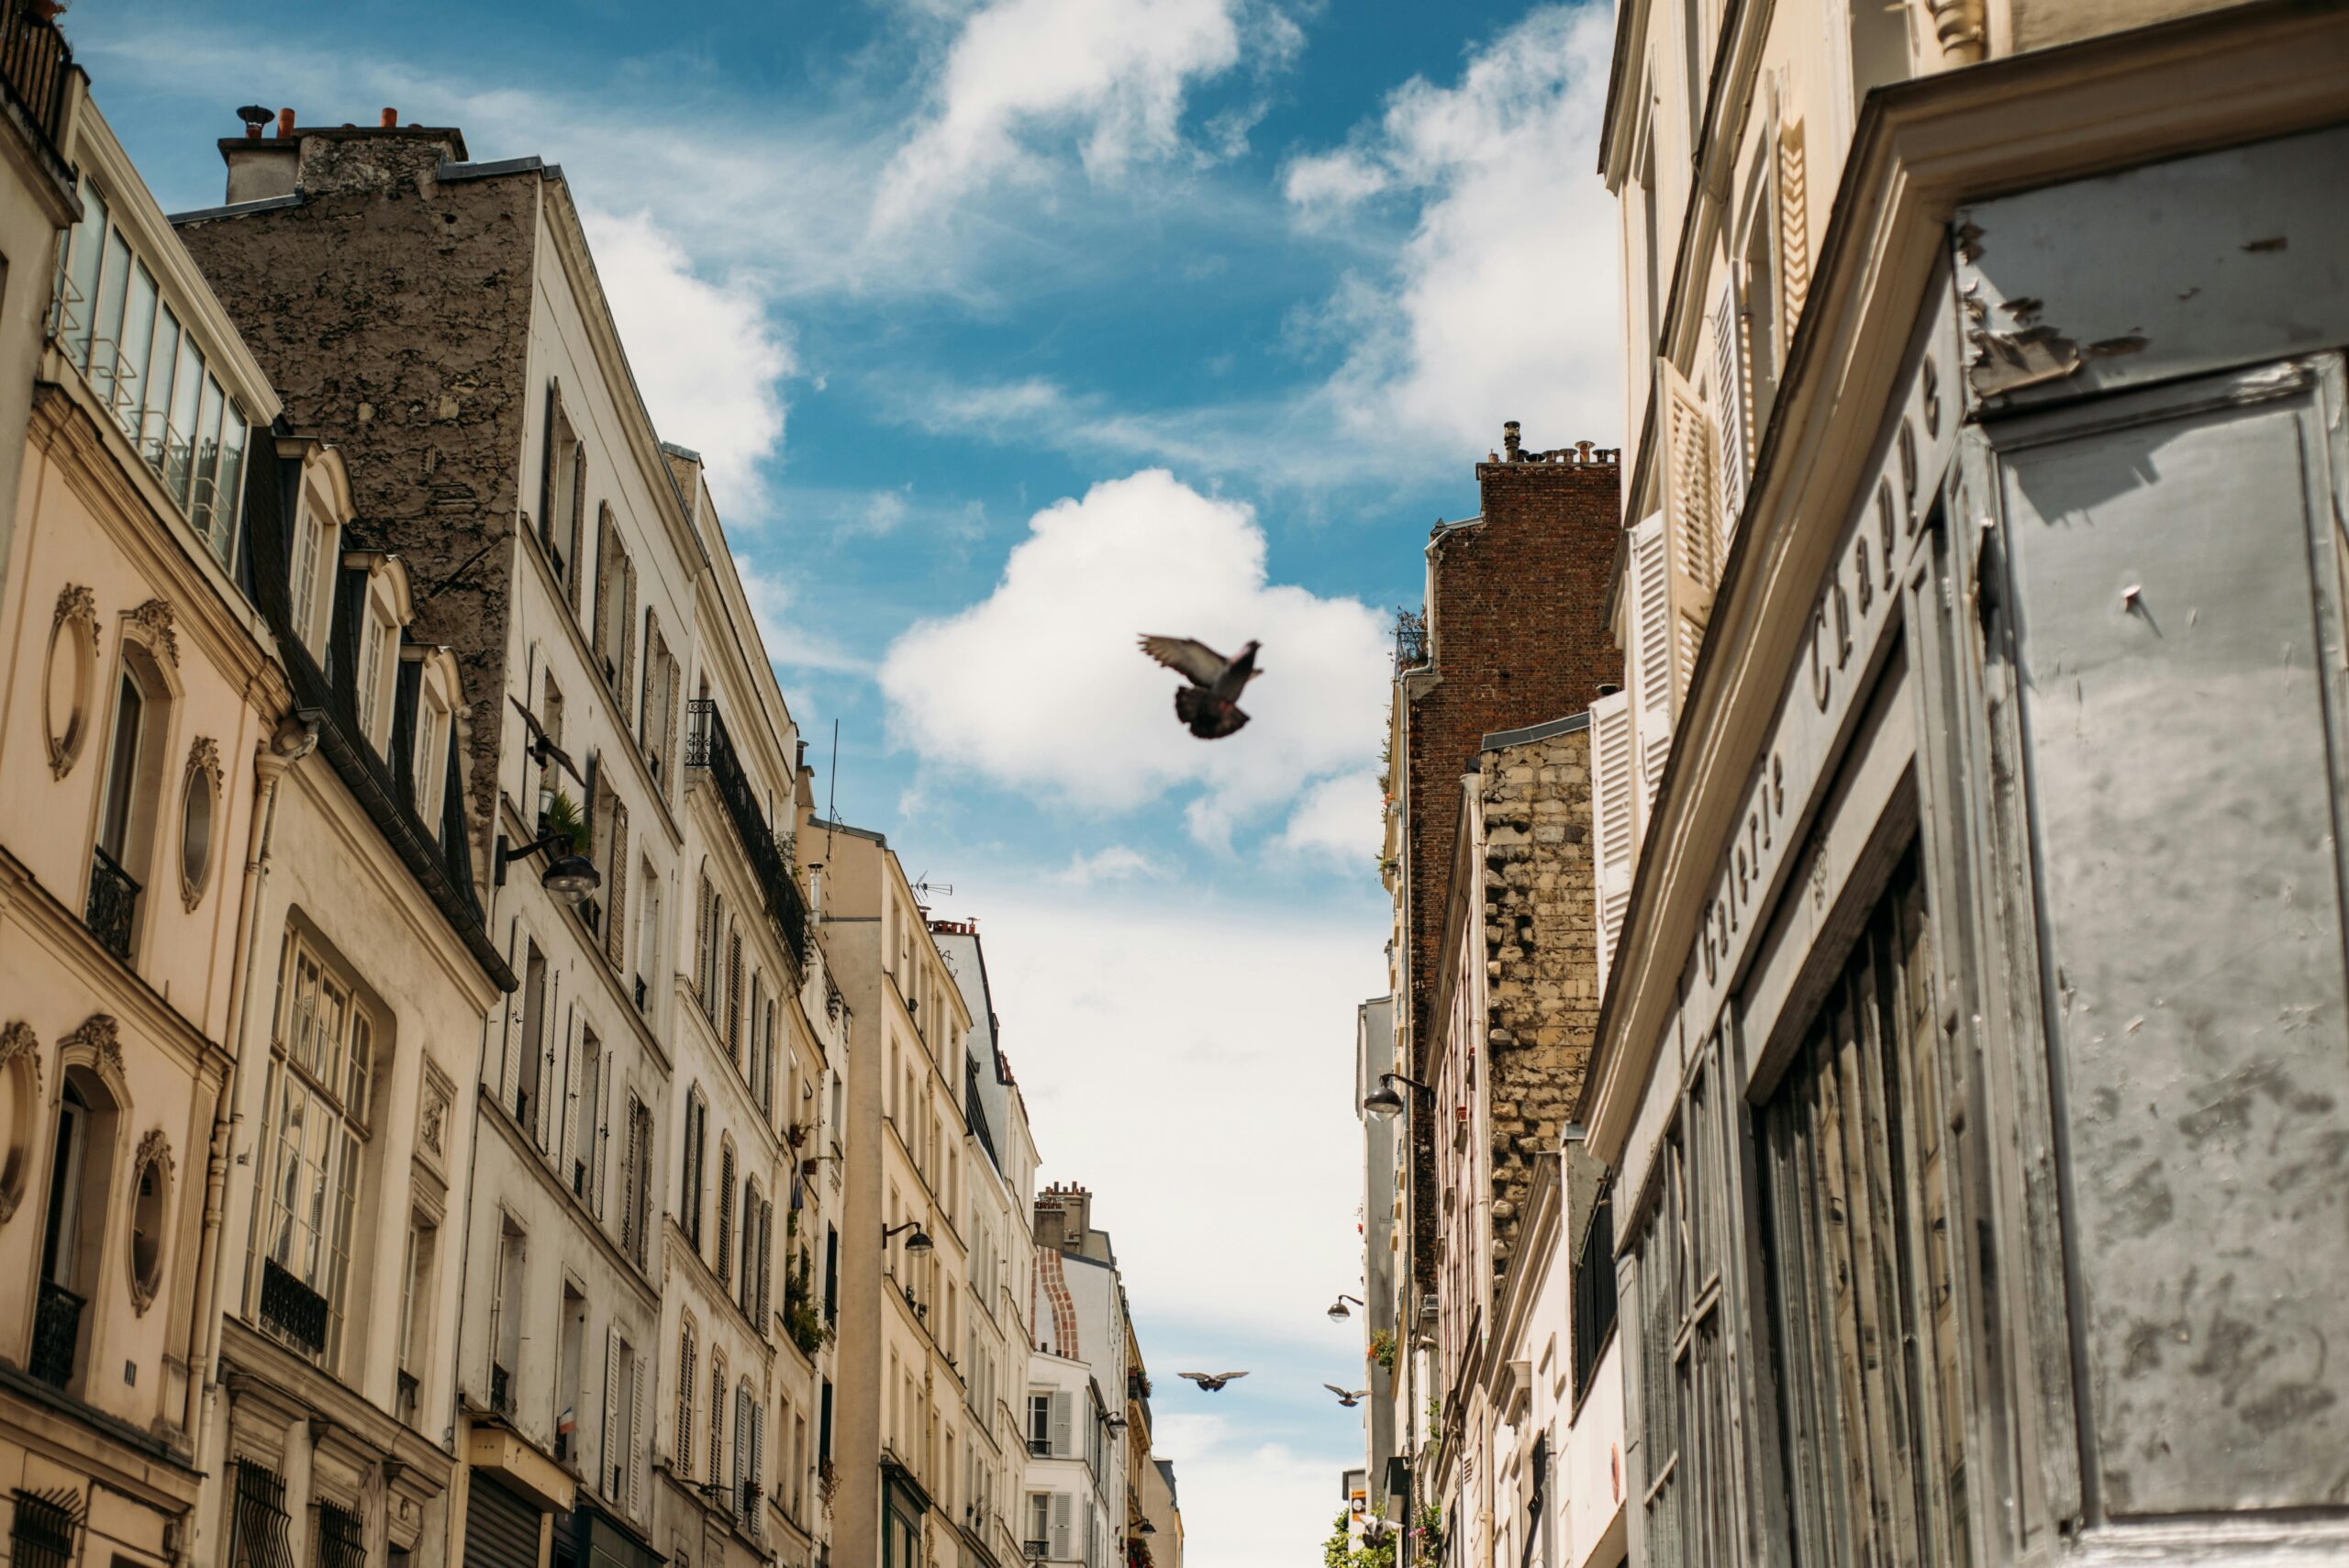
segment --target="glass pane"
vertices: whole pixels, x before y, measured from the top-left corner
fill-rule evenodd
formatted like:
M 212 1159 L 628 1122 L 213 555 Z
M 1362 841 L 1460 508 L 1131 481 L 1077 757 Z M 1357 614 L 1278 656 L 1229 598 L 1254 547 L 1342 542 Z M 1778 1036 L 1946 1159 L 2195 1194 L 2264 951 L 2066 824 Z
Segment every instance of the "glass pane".
M 195 473 L 191 492 L 191 521 L 200 536 L 209 540 L 214 522 L 213 500 L 217 474 L 220 419 L 224 399 L 217 381 L 208 375 L 203 380 L 200 405 L 193 436 L 195 445 Z
M 163 468 L 163 480 L 176 500 L 185 506 L 189 496 L 195 435 L 203 375 L 202 358 L 191 336 L 183 333 L 176 367 Z
M 95 190 L 83 189 L 84 217 L 72 230 L 63 282 L 60 329 L 68 355 L 77 366 L 86 368 L 95 314 L 100 260 L 104 250 L 107 218 L 106 205 Z
M 95 330 L 87 369 L 92 386 L 101 401 L 112 405 L 128 274 L 133 264 L 127 240 L 118 232 L 110 233 L 105 249 L 103 271 L 97 282 L 94 312 Z
M 167 303 L 158 306 L 158 317 L 141 391 L 142 411 L 135 439 L 142 459 L 160 473 L 163 465 L 168 412 L 181 334 L 178 319 Z
M 354 1018 L 348 1080 L 345 1091 L 346 1109 L 353 1119 L 363 1123 L 368 1111 L 373 1063 L 372 1025 L 362 1014 Z
M 144 265 L 135 265 L 131 272 L 128 297 L 120 335 L 120 352 L 114 376 L 114 406 L 118 422 L 128 439 L 137 441 L 141 395 L 158 304 L 155 282 Z
M 211 538 L 216 558 L 227 568 L 235 568 L 239 534 L 243 462 L 248 432 L 246 421 L 232 403 L 224 411 L 217 485 L 214 502 L 215 518 Z

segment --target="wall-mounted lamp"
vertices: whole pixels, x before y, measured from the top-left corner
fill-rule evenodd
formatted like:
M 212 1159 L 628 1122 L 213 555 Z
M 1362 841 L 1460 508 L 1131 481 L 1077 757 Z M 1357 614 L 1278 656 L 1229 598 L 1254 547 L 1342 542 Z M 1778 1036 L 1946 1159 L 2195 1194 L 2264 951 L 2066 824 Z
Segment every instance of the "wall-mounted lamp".
M 917 1221 L 908 1220 L 894 1227 L 885 1227 L 883 1240 L 885 1249 L 891 1240 L 900 1232 L 911 1230 L 912 1234 L 907 1239 L 906 1243 L 908 1252 L 927 1252 L 932 1250 L 934 1244 L 931 1238 L 919 1228 Z
M 1327 1311 L 1328 1318 L 1334 1322 L 1346 1320 L 1351 1315 L 1346 1304 L 1352 1301 L 1355 1306 L 1367 1307 L 1361 1298 L 1341 1294 Z
M 1399 1084 L 1431 1096 L 1433 1091 L 1427 1085 L 1397 1073 L 1382 1073 L 1381 1086 L 1366 1096 L 1362 1104 L 1365 1111 L 1381 1120 L 1392 1119 L 1406 1108 L 1406 1101 L 1395 1086 Z
M 551 854 L 541 874 L 542 887 L 564 902 L 576 905 L 600 887 L 600 873 L 588 857 L 573 852 Z M 509 849 L 507 836 L 498 834 L 495 851 L 494 885 L 505 885 L 507 866 L 570 842 L 566 835 L 551 833 L 518 850 Z

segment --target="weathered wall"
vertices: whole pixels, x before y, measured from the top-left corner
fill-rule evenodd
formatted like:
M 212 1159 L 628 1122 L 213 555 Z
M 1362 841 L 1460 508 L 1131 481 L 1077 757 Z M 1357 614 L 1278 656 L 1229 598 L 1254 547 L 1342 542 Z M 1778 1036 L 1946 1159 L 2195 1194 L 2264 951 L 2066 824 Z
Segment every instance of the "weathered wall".
M 1431 1034 L 1429 1016 L 1459 814 L 1459 781 L 1478 756 L 1485 736 L 1586 711 L 1602 684 L 1621 682 L 1621 659 L 1607 620 L 1607 598 L 1620 537 L 1620 471 L 1612 452 L 1592 453 L 1588 462 L 1494 461 L 1477 465 L 1483 522 L 1443 532 L 1430 550 L 1431 664 L 1408 679 L 1408 923 L 1412 1074 L 1426 1077 Z M 1435 1213 L 1428 1118 L 1413 1118 L 1413 1213 Z M 1433 1229 L 1422 1222 L 1412 1227 L 1414 1277 L 1431 1279 Z
M 304 180 L 317 182 L 298 206 L 185 222 L 177 230 L 282 395 L 289 422 L 345 450 L 362 530 L 380 537 L 404 557 L 416 587 L 418 637 L 448 644 L 459 656 L 466 699 L 478 706 L 504 692 L 523 429 L 539 173 L 440 183 L 433 175 L 440 143 L 345 136 L 304 144 Z M 478 850 L 494 820 L 500 722 L 470 725 L 469 816 Z
M 1586 728 L 1485 753 L 1480 777 L 1486 829 L 1484 922 L 1486 982 L 1487 1089 L 1495 1269 L 1497 1275 L 1511 1258 L 1537 1157 L 1553 1151 L 1580 1094 L 1594 1040 L 1598 1005 L 1588 731 Z

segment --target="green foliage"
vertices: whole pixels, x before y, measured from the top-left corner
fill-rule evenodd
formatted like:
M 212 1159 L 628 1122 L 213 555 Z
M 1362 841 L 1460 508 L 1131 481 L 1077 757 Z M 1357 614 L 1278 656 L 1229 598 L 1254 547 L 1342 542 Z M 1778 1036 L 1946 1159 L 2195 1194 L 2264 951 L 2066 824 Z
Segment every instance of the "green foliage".
M 1391 1329 L 1378 1329 L 1370 1334 L 1368 1357 L 1389 1373 L 1394 1372 L 1397 1357 L 1397 1336 Z
M 541 835 L 555 835 L 562 840 L 572 854 L 585 853 L 589 837 L 588 826 L 581 815 L 579 806 L 564 792 L 558 787 L 551 793 L 540 814 L 539 826 Z
M 831 1341 L 834 1330 L 825 1318 L 812 1294 L 812 1256 L 808 1250 L 801 1247 L 786 1272 L 783 1315 L 787 1334 L 801 1351 L 812 1358 Z
M 1395 1549 L 1392 1536 L 1375 1544 L 1354 1548 L 1350 1545 L 1350 1523 L 1348 1512 L 1342 1508 L 1337 1515 L 1330 1536 L 1324 1542 L 1324 1568 L 1395 1568 Z

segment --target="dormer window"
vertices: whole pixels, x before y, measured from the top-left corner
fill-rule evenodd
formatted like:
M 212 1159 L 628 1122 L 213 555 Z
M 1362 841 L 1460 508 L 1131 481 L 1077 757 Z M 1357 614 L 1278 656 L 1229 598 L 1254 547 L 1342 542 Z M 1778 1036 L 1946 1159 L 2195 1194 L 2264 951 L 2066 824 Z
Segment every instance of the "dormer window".
M 326 585 L 338 553 L 333 547 L 339 528 L 323 496 L 314 487 L 305 484 L 293 531 L 288 580 L 289 619 L 296 638 L 315 655 L 323 649 L 325 622 L 332 597 Z
M 396 637 L 379 601 L 371 593 L 364 603 L 355 671 L 354 713 L 362 736 L 380 752 L 383 749 L 390 686 L 388 666 L 395 654 Z
M 454 657 L 444 648 L 432 648 L 423 654 L 417 684 L 414 753 L 412 760 L 412 795 L 417 816 L 429 830 L 439 833 L 449 767 L 453 717 L 458 703 L 458 679 Z

